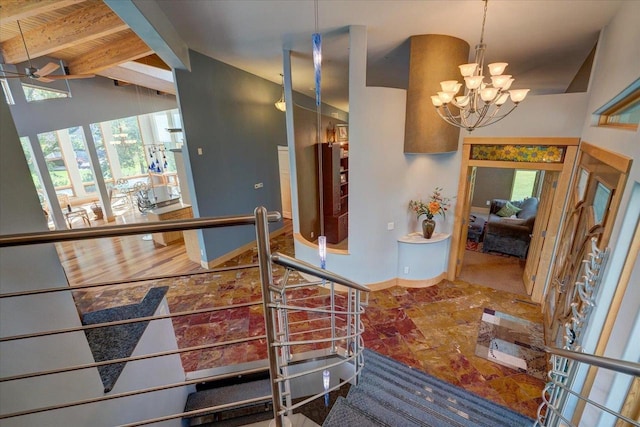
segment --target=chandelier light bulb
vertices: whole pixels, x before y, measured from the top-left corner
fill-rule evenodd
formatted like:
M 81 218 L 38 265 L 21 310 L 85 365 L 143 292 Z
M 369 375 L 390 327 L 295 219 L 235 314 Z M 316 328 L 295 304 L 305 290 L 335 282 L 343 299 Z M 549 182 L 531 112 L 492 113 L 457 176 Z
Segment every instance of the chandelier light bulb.
M 521 89 L 517 90 L 509 90 L 511 101 L 517 104 L 518 103 L 524 100 L 527 95 L 529 91 L 529 89 Z
M 483 82 L 483 76 L 468 76 L 470 77 L 465 77 L 465 80 L 466 86 L 469 90 L 473 90 L 478 89 Z
M 508 63 L 500 62 L 501 63 L 496 63 L 488 64 L 489 71 L 491 76 L 495 76 L 503 74 L 504 71 L 508 65 Z
M 481 98 L 483 101 L 488 103 L 494 100 L 498 92 L 498 89 L 494 87 L 488 87 L 481 90 L 480 93 Z
M 448 81 L 444 81 L 440 82 L 440 84 L 442 91 L 448 92 L 452 91 L 456 92 L 460 89 L 461 85 L 459 85 L 458 81 L 454 80 L 450 80 Z
M 440 91 L 439 93 L 438 91 L 438 96 L 443 104 L 446 104 L 450 102 L 453 98 L 455 94 L 454 92 L 448 92 Z
M 463 77 L 467 77 L 472 76 L 475 72 L 479 64 L 475 63 L 470 63 L 468 64 L 464 64 L 459 66 L 460 72 Z
M 503 105 L 509 98 L 509 93 L 507 92 L 502 92 L 498 98 L 495 102 L 496 105 L 499 106 Z
M 440 100 L 439 96 L 435 95 L 432 95 L 431 98 L 431 100 L 434 106 L 438 107 L 443 105 L 442 101 Z
M 511 75 L 493 75 L 495 76 L 491 76 L 492 85 L 497 88 L 503 88 L 508 82 L 511 78 Z

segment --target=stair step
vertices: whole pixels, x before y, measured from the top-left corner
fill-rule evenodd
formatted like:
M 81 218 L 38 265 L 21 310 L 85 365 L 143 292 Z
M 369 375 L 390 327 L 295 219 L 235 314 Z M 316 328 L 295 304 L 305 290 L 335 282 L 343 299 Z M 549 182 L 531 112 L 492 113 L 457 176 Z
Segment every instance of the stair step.
M 184 417 L 189 419 L 191 426 L 198 425 L 214 421 L 263 412 L 269 410 L 271 406 L 271 385 L 270 380 L 266 379 L 254 381 L 214 388 L 209 388 L 189 394 L 185 407 L 185 412 L 216 406 L 223 405 L 255 398 L 263 398 L 256 402 L 238 405 L 222 410 L 214 410 L 192 417 Z
M 363 377 L 358 386 L 352 389 L 348 397 L 350 403 L 363 409 L 375 409 L 376 419 L 384 412 L 396 417 L 400 416 L 407 422 L 402 425 L 413 426 L 439 426 L 443 425 L 461 427 L 468 425 L 468 417 L 458 413 L 454 413 L 443 405 L 432 406 L 436 403 L 428 400 L 429 396 L 424 396 L 418 399 L 413 396 L 407 397 L 407 392 L 391 390 L 384 381 L 378 381 Z M 486 427 L 493 427 L 492 424 Z M 482 426 L 486 424 L 477 424 Z
M 322 426 L 325 427 L 338 427 L 355 426 L 359 427 L 396 426 L 400 426 L 397 423 L 387 424 L 373 418 L 369 415 L 358 408 L 352 405 L 344 397 L 339 397 L 334 404 L 331 411 L 325 420 Z
M 396 387 L 407 392 L 407 396 L 413 394 L 417 400 L 424 400 L 423 396 L 427 393 L 433 396 L 435 402 L 444 407 L 447 411 L 458 410 L 468 414 L 474 414 L 476 425 L 499 425 L 506 422 L 510 422 L 514 425 L 522 425 L 523 421 L 528 422 L 534 421 L 510 409 L 476 396 L 464 390 L 417 370 L 412 369 L 395 361 L 371 351 L 365 349 L 365 367 L 363 371 L 363 378 L 370 379 L 372 375 L 380 378 L 385 386 Z M 496 407 L 501 408 L 500 415 L 495 413 Z

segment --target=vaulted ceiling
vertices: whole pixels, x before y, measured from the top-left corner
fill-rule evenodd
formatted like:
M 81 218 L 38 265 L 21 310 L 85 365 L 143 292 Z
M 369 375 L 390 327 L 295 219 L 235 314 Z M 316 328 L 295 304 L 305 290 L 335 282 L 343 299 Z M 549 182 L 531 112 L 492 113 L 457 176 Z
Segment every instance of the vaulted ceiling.
M 96 74 L 126 84 L 135 84 L 162 92 L 175 94 L 170 68 L 101 0 L 0 0 L 0 49 L 3 58 L 1 63 L 15 65 L 20 73 L 28 64 L 28 59 L 34 60 L 44 57 L 62 60 L 66 66 L 67 74 L 74 75 Z M 62 74 L 64 70 L 60 69 L 53 74 Z M 24 42 L 20 32 L 20 27 L 24 36 Z

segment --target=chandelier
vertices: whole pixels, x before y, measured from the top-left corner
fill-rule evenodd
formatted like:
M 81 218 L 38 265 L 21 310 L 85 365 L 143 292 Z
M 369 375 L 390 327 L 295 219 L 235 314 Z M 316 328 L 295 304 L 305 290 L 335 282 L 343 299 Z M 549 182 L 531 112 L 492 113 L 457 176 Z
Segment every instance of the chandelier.
M 488 64 L 490 82 L 484 80 L 483 69 L 486 46 L 483 42 L 488 0 L 484 0 L 484 11 L 480 41 L 475 47 L 475 62 L 458 66 L 464 79 L 465 88 L 464 95 L 457 95 L 463 85 L 456 80 L 440 81 L 441 89 L 437 95 L 431 96 L 432 102 L 441 118 L 451 125 L 465 129 L 470 132 L 477 128 L 488 126 L 502 119 L 512 112 L 527 95 L 530 89 L 509 90 L 514 80 L 511 75 L 503 74 L 508 64 L 504 63 L 496 63 Z M 512 104 L 505 113 L 503 106 L 510 99 Z M 452 112 L 451 106 L 455 107 Z

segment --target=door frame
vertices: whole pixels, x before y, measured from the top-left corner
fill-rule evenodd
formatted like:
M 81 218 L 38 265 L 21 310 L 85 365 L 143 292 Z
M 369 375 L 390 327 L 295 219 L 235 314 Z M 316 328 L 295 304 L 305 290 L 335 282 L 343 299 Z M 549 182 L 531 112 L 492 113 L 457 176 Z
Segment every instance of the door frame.
M 500 137 L 468 137 L 463 140 L 460 176 L 457 197 L 459 205 L 456 207 L 447 274 L 448 280 L 455 280 L 459 275 L 463 260 L 468 227 L 468 217 L 471 207 L 471 189 L 473 184 L 471 179 L 475 167 L 488 167 L 497 168 L 542 170 L 559 172 L 558 181 L 549 215 L 544 241 L 536 271 L 549 271 L 556 237 L 558 233 L 566 196 L 580 141 L 580 138 L 558 137 L 524 137 L 520 138 Z M 549 162 L 515 161 L 499 157 L 489 160 L 472 159 L 472 147 L 475 145 L 536 147 L 537 146 L 561 147 L 565 150 L 561 161 Z M 548 276 L 538 278 L 534 284 L 532 291 L 531 298 L 534 302 L 542 303 Z M 542 238 L 538 235 L 532 238 Z

